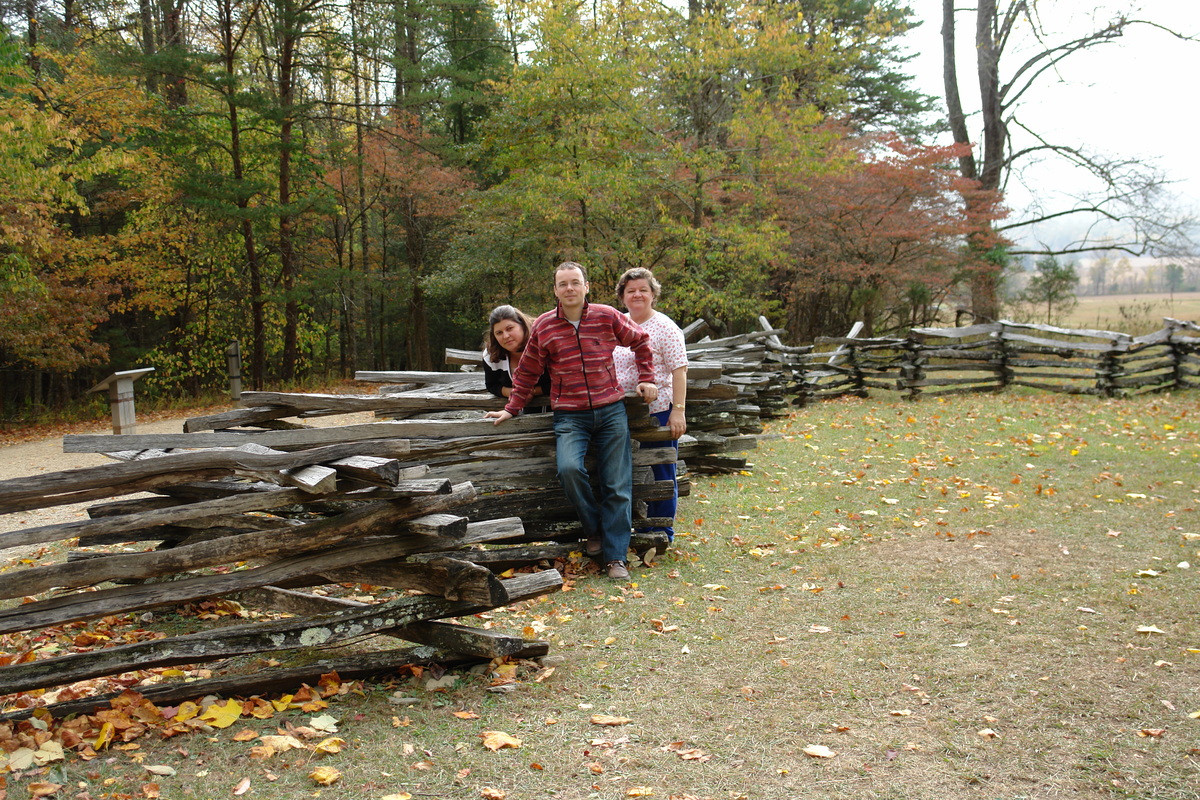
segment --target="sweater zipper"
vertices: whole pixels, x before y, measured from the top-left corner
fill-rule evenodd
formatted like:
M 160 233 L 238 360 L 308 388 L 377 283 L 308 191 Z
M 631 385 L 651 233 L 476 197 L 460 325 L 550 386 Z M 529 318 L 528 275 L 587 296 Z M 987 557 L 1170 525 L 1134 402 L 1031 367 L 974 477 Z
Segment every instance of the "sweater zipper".
M 583 323 L 582 316 L 578 327 L 573 326 L 579 350 L 581 363 L 581 370 L 589 402 L 589 410 L 594 410 L 594 405 L 587 376 L 587 372 L 586 361 L 584 355 L 584 350 L 580 331 Z

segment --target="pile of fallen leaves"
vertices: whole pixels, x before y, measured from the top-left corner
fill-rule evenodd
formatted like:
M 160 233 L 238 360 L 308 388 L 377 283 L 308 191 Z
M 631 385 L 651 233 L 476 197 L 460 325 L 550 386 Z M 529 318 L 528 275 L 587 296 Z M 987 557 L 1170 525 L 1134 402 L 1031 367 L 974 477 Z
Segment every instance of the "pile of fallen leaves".
M 305 685 L 297 692 L 269 700 L 256 696 L 243 700 L 206 697 L 196 702 L 189 701 L 176 706 L 157 706 L 135 690 L 129 688 L 112 700 L 110 707 L 88 714 L 57 720 L 44 707 L 34 709 L 28 719 L 0 722 L 0 799 L 5 795 L 4 771 L 19 779 L 48 778 L 60 773 L 54 767 L 72 753 L 83 762 L 90 761 L 108 749 L 131 751 L 133 761 L 142 762 L 135 739 L 153 733 L 164 739 L 188 733 L 209 732 L 230 727 L 243 718 L 267 720 L 282 712 L 296 709 L 311 714 L 327 709 L 331 697 L 361 690 L 360 682 L 343 682 L 335 672 L 323 675 L 315 688 Z M 249 756 L 264 761 L 281 752 L 304 749 L 316 755 L 336 754 L 346 742 L 330 735 L 337 732 L 338 721 L 327 714 L 312 717 L 307 725 L 297 726 L 284 719 L 276 735 L 261 735 L 248 729 L 233 735 L 234 741 L 257 741 Z M 54 794 L 63 786 L 49 779 L 29 782 L 28 787 L 34 797 Z M 330 767 L 317 767 L 310 776 L 315 782 L 326 784 L 336 781 L 340 774 Z M 174 767 L 142 765 L 150 775 L 174 775 Z M 158 787 L 151 782 L 142 788 L 144 797 L 158 797 Z

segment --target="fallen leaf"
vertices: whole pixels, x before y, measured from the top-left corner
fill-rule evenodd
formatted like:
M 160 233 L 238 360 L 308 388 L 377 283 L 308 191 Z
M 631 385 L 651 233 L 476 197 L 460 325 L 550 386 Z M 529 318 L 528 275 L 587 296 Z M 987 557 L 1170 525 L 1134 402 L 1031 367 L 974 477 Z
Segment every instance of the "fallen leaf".
M 234 741 L 244 742 L 245 741 L 249 741 L 258 738 L 258 733 L 250 729 L 243 729 L 233 736 Z
M 337 737 L 329 737 L 313 747 L 313 752 L 323 755 L 338 754 L 346 743 L 344 739 Z
M 338 729 L 339 720 L 327 714 L 311 718 L 310 722 L 310 726 L 316 730 L 328 733 L 336 733 Z
M 1145 738 L 1158 738 L 1162 736 L 1166 733 L 1166 729 L 1159 729 L 1143 728 L 1138 731 L 1138 736 Z
M 273 748 L 275 751 L 282 752 L 292 749 L 303 749 L 305 746 L 296 736 L 286 735 L 266 735 L 261 737 L 261 743 L 266 746 Z
M 22 771 L 31 768 L 34 764 L 35 751 L 30 748 L 24 747 L 16 750 L 9 754 L 8 763 L 8 768 L 12 771 Z
M 62 745 L 58 742 L 54 741 L 48 741 L 43 744 L 39 748 L 33 755 L 34 761 L 38 766 L 44 766 L 48 763 L 65 759 Z
M 480 789 L 480 797 L 484 798 L 484 800 L 505 800 L 507 794 L 502 790 L 489 787 L 484 787 Z
M 637 786 L 629 788 L 626 792 L 626 797 L 648 797 L 654 795 L 654 791 L 651 787 Z
M 497 751 L 504 748 L 518 748 L 522 745 L 522 741 L 502 731 L 485 731 L 480 734 L 482 739 L 483 746 L 493 751 Z
M 35 798 L 48 796 L 56 794 L 62 788 L 62 784 L 46 782 L 34 782 L 27 785 L 31 797 Z
M 176 769 L 168 765 L 143 765 L 144 770 L 156 775 L 169 777 L 176 775 L 177 771 Z
M 199 716 L 200 719 L 217 728 L 226 728 L 232 726 L 242 715 L 242 703 L 232 699 L 224 703 L 214 703 L 206 708 Z
M 341 772 L 331 766 L 319 766 L 310 772 L 308 777 L 318 784 L 325 786 L 333 785 L 341 776 Z
M 902 709 L 898 710 L 894 710 L 889 712 L 891 716 L 907 717 L 912 715 L 912 711 L 907 709 Z
M 1136 627 L 1136 632 L 1150 634 L 1164 634 L 1166 633 L 1155 625 L 1144 625 Z
M 989 740 L 999 738 L 999 734 L 993 730 L 989 728 L 985 728 L 977 732 L 977 735 L 984 739 Z
M 480 718 L 478 714 L 472 711 L 466 710 L 462 711 L 458 711 L 452 712 L 452 715 L 460 719 L 478 719 Z
M 619 717 L 602 714 L 595 714 L 590 717 L 590 722 L 595 725 L 604 726 L 618 726 L 627 724 L 633 721 L 631 718 L 623 717 Z
M 815 758 L 833 758 L 837 754 L 829 748 L 823 745 L 808 745 L 803 748 L 802 752 L 806 755 Z
M 406 792 L 399 792 L 386 795 L 381 798 L 381 800 L 412 800 L 413 794 Z
M 251 781 L 249 778 L 243 778 L 236 786 L 233 793 L 236 797 L 244 794 L 250 789 Z

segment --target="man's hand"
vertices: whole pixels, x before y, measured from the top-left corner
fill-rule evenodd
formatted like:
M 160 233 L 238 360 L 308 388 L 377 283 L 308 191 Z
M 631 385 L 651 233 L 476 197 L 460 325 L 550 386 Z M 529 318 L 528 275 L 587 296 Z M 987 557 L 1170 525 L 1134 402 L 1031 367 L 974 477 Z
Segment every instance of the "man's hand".
M 637 392 L 647 404 L 652 403 L 657 397 L 657 386 L 653 383 L 639 383 L 637 387 Z
M 485 414 L 486 418 L 494 419 L 493 425 L 498 425 L 513 417 L 513 415 L 503 409 L 502 411 L 492 411 Z

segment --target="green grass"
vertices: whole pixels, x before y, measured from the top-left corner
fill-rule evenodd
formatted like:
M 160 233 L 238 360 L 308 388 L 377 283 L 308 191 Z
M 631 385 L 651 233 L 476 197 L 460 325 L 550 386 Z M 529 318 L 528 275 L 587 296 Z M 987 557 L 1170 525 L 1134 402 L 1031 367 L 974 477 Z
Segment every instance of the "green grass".
M 1016 393 L 909 403 L 889 399 L 845 400 L 811 407 L 773 425 L 748 474 L 701 478 L 679 511 L 677 545 L 651 569 L 636 568 L 630 587 L 587 574 L 556 595 L 471 620 L 513 632 L 535 628 L 559 663 L 548 677 L 536 663 L 520 664 L 515 690 L 491 693 L 487 675 L 463 674 L 451 691 L 425 691 L 427 676 L 365 686 L 331 702 L 347 748 L 323 759 L 297 750 L 260 762 L 232 735 L 243 728 L 267 735 L 312 717 L 296 710 L 262 721 L 247 718 L 225 730 L 156 742 L 150 735 L 86 763 L 70 757 L 55 777 L 92 797 L 144 796 L 145 765 L 170 764 L 178 775 L 155 779 L 166 798 L 226 798 L 243 777 L 252 782 L 245 796 L 369 800 L 406 792 L 416 797 L 479 798 L 490 788 L 510 798 L 619 798 L 650 790 L 658 798 L 1121 798 L 1200 798 L 1200 718 L 1200 644 L 1197 598 L 1200 563 L 1198 475 L 1200 398 L 1192 394 L 1112 400 Z M 523 743 L 494 753 L 480 744 L 484 731 L 504 731 Z M 306 776 L 318 762 L 341 770 L 340 781 L 322 788 Z M 589 722 L 594 713 L 630 718 L 629 724 L 604 728 Z M 25 797 L 33 775 L 8 782 L 9 797 Z M 805 756 L 808 745 L 825 745 L 837 754 L 829 759 Z

